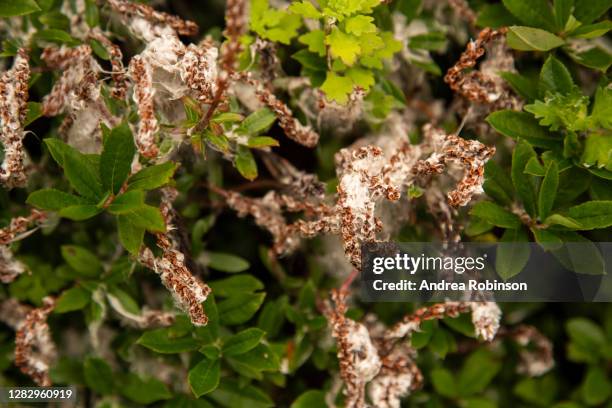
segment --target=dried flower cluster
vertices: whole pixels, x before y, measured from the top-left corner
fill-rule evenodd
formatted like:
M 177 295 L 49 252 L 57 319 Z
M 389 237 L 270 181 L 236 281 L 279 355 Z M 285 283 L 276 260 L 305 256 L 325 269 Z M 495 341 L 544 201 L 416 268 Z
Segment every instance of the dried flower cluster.
M 25 374 L 29 376 L 40 386 L 51 386 L 51 381 L 49 374 L 49 370 L 53 361 L 56 356 L 56 348 L 51 336 L 50 330 L 47 320 L 48 315 L 52 312 L 55 306 L 55 299 L 50 297 L 46 297 L 42 300 L 43 306 L 30 310 L 22 323 L 18 325 L 15 342 L 15 363 L 21 370 Z
M 4 148 L 4 159 L 0 167 L 0 183 L 8 188 L 25 186 L 27 179 L 24 166 L 25 152 L 22 143 L 24 136 L 24 123 L 26 119 L 28 95 L 28 83 L 30 76 L 30 68 L 28 62 L 28 55 L 25 49 L 19 49 L 12 68 L 1 75 L 0 80 L 0 141 Z
M 180 19 L 179 17 L 166 13 L 157 11 L 151 7 L 147 5 L 139 3 L 134 3 L 122 0 L 109 0 L 108 4 L 124 18 L 134 19 L 141 18 L 153 25 L 166 26 L 174 30 L 181 35 L 191 36 L 197 34 L 198 30 L 198 25 L 191 21 Z
M 493 30 L 489 28 L 485 28 L 480 32 L 475 40 L 469 42 L 466 49 L 462 54 L 460 58 L 455 65 L 448 70 L 444 78 L 453 91 L 470 101 L 489 106 L 494 110 L 517 107 L 520 103 L 517 98 L 513 96 L 509 89 L 501 79 L 497 77 L 496 73 L 485 72 L 481 69 L 468 71 L 476 66 L 477 61 L 485 54 L 485 46 L 491 42 L 498 39 L 502 40 L 506 33 L 506 29 Z M 496 62 L 500 59 L 497 55 Z
M 399 140 L 389 147 L 391 154 L 386 158 L 381 147 L 372 145 L 340 150 L 336 155 L 337 174 L 339 179 L 337 199 L 335 206 L 331 207 L 322 202 L 311 205 L 301 200 L 293 205 L 289 197 L 271 192 L 261 199 L 246 198 L 236 193 L 226 192 L 227 204 L 242 216 L 249 214 L 255 217 L 256 223 L 265 228 L 272 234 L 275 244 L 273 249 L 279 255 L 294 249 L 298 243 L 298 237 L 311 237 L 321 234 L 337 234 L 342 237 L 345 253 L 352 265 L 359 269 L 361 262 L 361 243 L 374 242 L 382 231 L 382 223 L 376 215 L 376 202 L 382 198 L 392 201 L 399 201 L 402 192 L 418 178 L 443 171 L 447 163 L 455 162 L 464 168 L 464 174 L 454 190 L 448 193 L 448 201 L 451 206 L 465 206 L 475 194 L 481 193 L 484 180 L 484 165 L 496 150 L 474 140 L 465 140 L 455 135 L 449 135 L 426 124 L 424 128 L 424 144 L 411 146 L 406 140 Z M 307 217 L 288 225 L 282 213 L 283 207 L 292 212 L 303 211 Z M 427 159 L 419 160 L 424 153 L 429 155 Z
M 207 325 L 208 320 L 202 304 L 207 298 L 211 291 L 209 287 L 191 273 L 186 265 L 185 256 L 181 251 L 176 248 L 176 243 L 170 235 L 173 228 L 173 209 L 171 203 L 176 195 L 176 191 L 168 187 L 164 189 L 164 195 L 161 208 L 166 224 L 167 233 L 156 233 L 157 245 L 162 251 L 162 257 L 156 257 L 149 248 L 143 247 L 139 255 L 139 261 L 145 266 L 159 274 L 164 285 L 172 294 L 179 307 L 189 315 L 192 323 L 197 326 Z
M 8 226 L 0 230 L 0 281 L 3 283 L 9 283 L 15 280 L 21 274 L 25 272 L 26 268 L 19 260 L 15 259 L 13 254 L 9 246 L 12 243 L 28 235 L 27 231 L 30 225 L 42 223 L 46 218 L 46 213 L 36 210 L 31 210 L 30 216 L 22 217 L 16 217 L 11 220 Z
M 424 321 L 458 316 L 463 313 L 471 312 L 477 336 L 486 341 L 492 341 L 497 333 L 501 312 L 494 302 L 446 302 L 420 308 L 385 331 L 379 323 L 369 329 L 362 324 L 350 319 L 345 316 L 347 308 L 346 304 L 351 277 L 340 290 L 333 290 L 331 296 L 335 307 L 326 302 L 323 310 L 328 320 L 332 333 L 338 344 L 338 358 L 340 362 L 340 374 L 345 386 L 344 391 L 346 398 L 345 407 L 366 407 L 365 393 L 366 389 L 374 407 L 395 408 L 400 407 L 400 399 L 421 386 L 423 381 L 422 373 L 414 362 L 417 352 L 404 340 L 420 330 L 420 326 Z

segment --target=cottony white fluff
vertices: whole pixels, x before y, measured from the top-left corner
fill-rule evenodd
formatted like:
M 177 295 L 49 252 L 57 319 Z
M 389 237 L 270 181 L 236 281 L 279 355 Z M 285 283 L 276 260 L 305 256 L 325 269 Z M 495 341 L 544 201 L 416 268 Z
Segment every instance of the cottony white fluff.
M 500 325 L 501 311 L 495 302 L 476 302 L 471 303 L 472 315 L 472 321 L 474 325 L 477 336 L 486 341 L 491 341 L 495 337 Z

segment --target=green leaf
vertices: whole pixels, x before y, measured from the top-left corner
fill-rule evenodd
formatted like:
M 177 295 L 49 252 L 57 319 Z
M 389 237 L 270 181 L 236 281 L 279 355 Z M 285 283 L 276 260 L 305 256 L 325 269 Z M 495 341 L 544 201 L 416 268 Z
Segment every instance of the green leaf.
M 486 194 L 503 204 L 511 204 L 514 193 L 511 179 L 498 164 L 491 160 L 485 164 L 485 181 L 483 185 Z
M 544 224 L 549 225 L 561 225 L 568 228 L 573 229 L 581 229 L 581 225 L 579 222 L 568 217 L 563 216 L 559 214 L 553 214 L 548 217 L 544 220 Z
M 441 32 L 429 32 L 431 33 L 422 34 L 414 36 L 409 38 L 409 47 L 413 49 L 420 49 L 432 51 L 441 51 L 445 48 L 446 44 L 446 35 Z
M 217 252 L 207 252 L 207 264 L 210 268 L 221 271 L 229 273 L 234 273 L 241 272 L 247 270 L 250 266 L 249 262 L 235 255 L 227 253 Z
M 97 393 L 103 395 L 108 395 L 114 393 L 114 375 L 110 366 L 103 359 L 94 357 L 88 357 L 83 364 L 83 374 L 86 385 Z
M 431 378 L 432 384 L 437 393 L 445 397 L 453 399 L 457 397 L 458 393 L 456 381 L 452 374 L 448 369 L 442 368 L 435 368 L 431 373 Z
M 582 395 L 585 402 L 589 405 L 599 405 L 604 403 L 609 398 L 612 393 L 612 384 L 607 373 L 601 367 L 591 366 L 587 373 L 583 384 L 582 385 Z
M 89 27 L 93 28 L 99 25 L 99 12 L 95 0 L 85 0 L 85 20 Z
M 81 43 L 74 38 L 67 32 L 59 29 L 42 29 L 44 30 L 39 30 L 32 36 L 36 41 L 49 42 L 61 45 L 64 44 L 70 46 L 75 46 Z
M 83 196 L 95 200 L 99 200 L 103 198 L 104 194 L 97 171 L 92 162 L 84 155 L 74 149 L 69 149 L 64 152 L 63 161 L 64 172 L 66 177 L 74 189 Z
M 116 197 L 113 201 L 108 207 L 108 211 L 115 215 L 124 214 L 137 210 L 144 205 L 145 193 L 141 190 L 133 190 L 122 194 Z
M 238 146 L 237 154 L 234 159 L 234 164 L 241 175 L 247 179 L 253 181 L 258 175 L 257 165 L 253 156 L 253 155 L 249 149 L 243 146 Z
M 553 31 L 555 27 L 553 13 L 547 0 L 531 0 L 528 2 L 521 0 L 503 0 L 504 6 L 517 18 L 527 25 Z
M 461 396 L 470 396 L 483 391 L 497 374 L 501 368 L 501 362 L 495 359 L 491 352 L 485 349 L 481 349 L 474 352 L 468 357 L 459 373 L 457 387 Z
M 238 127 L 238 132 L 241 132 L 253 135 L 259 134 L 259 133 L 268 129 L 273 124 L 276 119 L 275 115 L 272 111 L 267 108 L 263 108 L 259 110 L 252 113 L 244 119 L 239 128 Z
M 588 24 L 594 21 L 602 15 L 609 9 L 611 5 L 609 0 L 576 0 L 574 15 L 580 22 L 584 24 Z
M 510 47 L 518 50 L 529 51 L 548 51 L 566 44 L 563 39 L 547 31 L 536 28 L 521 26 L 512 26 L 508 28 L 507 38 L 507 42 Z
M 95 277 L 99 275 L 102 270 L 102 264 L 96 255 L 87 249 L 76 245 L 63 245 L 61 248 L 61 253 L 63 258 L 70 267 L 83 276 L 88 277 Z
M 586 130 L 590 126 L 587 116 L 587 111 L 589 98 L 581 94 L 576 88 L 572 92 L 562 95 L 558 93 L 552 94 L 548 93 L 544 102 L 538 100 L 533 104 L 526 105 L 524 109 L 533 114 L 538 119 L 540 125 L 549 127 L 553 130 L 558 130 L 564 128 L 573 132 L 578 132 Z
M 565 323 L 565 328 L 572 342 L 589 351 L 598 356 L 600 350 L 606 345 L 606 338 L 602 329 L 594 322 L 586 318 L 580 317 L 572 318 Z
M 533 116 L 525 112 L 519 112 L 511 110 L 500 110 L 489 115 L 486 120 L 495 130 L 504 135 L 512 138 L 518 141 L 522 139 L 528 142 L 534 146 L 548 149 L 552 149 L 557 147 L 561 144 L 561 140 L 545 129 L 541 127 Z
M 352 35 L 344 33 L 336 27 L 334 27 L 329 35 L 325 39 L 325 44 L 327 44 L 331 53 L 334 58 L 340 58 L 344 64 L 351 66 L 356 62 L 357 56 L 361 54 L 361 46 L 358 38 Z
M 574 0 L 554 0 L 553 4 L 554 6 L 554 12 L 556 27 L 557 31 L 563 31 L 569 18 L 570 18 L 574 4 Z
M 595 95 L 595 99 L 591 115 L 591 120 L 598 124 L 602 127 L 608 129 L 612 129 L 612 89 L 608 87 L 598 87 Z
M 536 157 L 536 153 L 530 145 L 524 141 L 520 140 L 517 144 L 513 152 L 512 158 L 511 177 L 515 190 L 523 205 L 528 214 L 535 217 L 536 211 L 536 199 L 534 186 L 529 176 L 524 174 L 525 167 L 531 158 Z
M 571 58 L 576 62 L 584 66 L 598 70 L 603 73 L 607 72 L 608 68 L 612 65 L 612 54 L 607 50 L 598 46 L 588 48 L 584 51 L 574 51 L 570 49 L 566 51 Z
M 256 347 L 262 340 L 265 333 L 263 330 L 256 328 L 248 328 L 232 336 L 223 342 L 222 353 L 227 356 L 233 356 L 245 353 Z
M 213 391 L 218 387 L 220 378 L 220 360 L 212 360 L 205 358 L 190 370 L 189 369 L 188 379 L 190 387 L 194 395 L 198 398 Z
M 347 34 L 353 34 L 358 37 L 365 33 L 373 33 L 377 31 L 376 25 L 373 23 L 374 19 L 373 17 L 362 15 L 355 15 L 357 16 L 350 17 L 345 20 L 345 29 Z
M 353 81 L 349 78 L 340 76 L 330 70 L 327 74 L 326 78 L 320 89 L 325 93 L 326 97 L 330 100 L 334 100 L 340 104 L 345 104 L 348 100 L 348 95 L 353 91 Z
M 205 326 L 196 327 L 195 330 L 196 337 L 201 340 L 205 344 L 209 344 L 216 341 L 219 336 L 219 316 L 214 294 L 210 293 L 203 305 L 209 319 L 207 325 Z
M 478 15 L 476 23 L 477 27 L 488 27 L 496 29 L 501 27 L 505 27 L 520 24 L 521 22 L 517 19 L 501 4 L 483 4 Z
M 137 227 L 143 228 L 152 232 L 165 232 L 165 222 L 160 212 L 159 208 L 148 205 L 145 204 L 133 210 L 124 212 L 121 216 L 129 219 L 130 223 Z
M 117 194 L 130 173 L 131 164 L 136 150 L 134 143 L 132 134 L 127 123 L 125 122 L 120 125 L 112 129 L 109 136 L 104 139 L 104 146 L 100 160 L 100 176 L 103 188 L 112 191 L 113 194 Z
M 280 362 L 277 355 L 266 344 L 259 344 L 253 349 L 245 353 L 232 357 L 227 357 L 226 360 L 231 367 L 241 375 L 246 377 L 260 380 L 263 378 L 262 371 L 274 371 L 278 370 L 280 366 Z
M 594 166 L 600 168 L 604 168 L 612 171 L 612 134 L 591 134 L 586 139 L 583 152 L 580 161 L 585 167 L 589 167 Z
M 246 293 L 241 293 L 222 301 L 218 305 L 218 309 L 220 317 L 220 321 L 226 325 L 233 325 L 242 324 L 249 320 L 257 311 L 263 302 L 266 293 L 256 293 L 252 294 Z
M 87 202 L 80 197 L 54 189 L 44 189 L 33 192 L 29 195 L 26 202 L 31 205 L 44 210 L 57 211 L 69 206 L 83 204 Z
M 547 92 L 566 94 L 571 92 L 575 86 L 571 75 L 563 63 L 562 63 L 551 54 L 547 59 L 542 67 L 540 74 L 540 82 L 539 84 L 542 95 L 546 95 Z
M 606 273 L 604 259 L 598 246 L 588 239 L 573 231 L 555 231 L 555 235 L 557 235 L 565 242 L 571 243 L 564 246 L 557 250 L 551 252 L 559 262 L 567 269 L 580 274 L 593 275 L 602 275 Z
M 209 396 L 220 405 L 227 408 L 267 408 L 275 406 L 272 400 L 260 389 L 252 385 L 246 384 L 240 385 L 238 381 L 228 378 L 224 378 L 224 381 L 220 383 L 218 388 Z
M 62 217 L 70 219 L 76 221 L 80 221 L 88 219 L 93 217 L 103 211 L 97 205 L 89 204 L 82 204 L 80 205 L 72 205 L 61 209 L 58 214 Z
M 137 341 L 137 343 L 145 347 L 158 353 L 170 354 L 186 352 L 198 349 L 201 346 L 197 340 L 190 336 L 177 338 L 172 337 L 169 328 L 160 328 L 162 329 L 153 330 L 144 332 Z
M 161 164 L 150 166 L 142 169 L 138 172 L 130 177 L 128 181 L 128 190 L 152 190 L 167 184 L 172 178 L 177 166 L 174 162 L 169 161 Z
M 326 55 L 325 40 L 325 33 L 321 30 L 314 30 L 300 36 L 298 39 L 299 42 L 308 46 L 308 51 L 315 53 L 322 57 Z
M 522 75 L 512 72 L 502 72 L 498 74 L 505 80 L 505 81 L 509 83 L 513 90 L 523 97 L 528 100 L 532 100 L 538 98 L 538 83 L 537 78 L 533 78 Z
M 82 309 L 89 304 L 91 297 L 90 292 L 83 288 L 78 286 L 76 286 L 63 292 L 58 299 L 54 311 L 56 313 L 64 313 Z
M 248 147 L 255 148 L 263 148 L 268 147 L 279 146 L 279 142 L 275 139 L 271 137 L 267 136 L 255 136 L 249 138 L 247 143 Z
M 519 228 L 521 225 L 521 221 L 519 217 L 496 204 L 489 201 L 482 201 L 473 206 L 470 212 L 471 215 L 479 217 L 494 225 L 506 228 Z
M 25 15 L 42 10 L 40 8 L 34 0 L 21 0 L 17 1 L 13 0 L 0 0 L 0 17 L 4 18 Z
M 130 400 L 142 405 L 150 404 L 157 401 L 171 398 L 172 394 L 164 383 L 154 378 L 142 378 L 137 375 L 132 373 L 121 375 L 117 382 L 117 385 L 121 394 Z
M 239 274 L 241 275 L 232 276 L 228 278 L 209 282 L 209 285 L 215 294 L 221 297 L 227 297 L 236 293 L 250 293 L 264 288 L 263 283 L 259 280 L 251 275 L 247 274 Z
M 542 221 L 547 218 L 553 208 L 559 183 L 559 176 L 558 167 L 555 161 L 551 161 L 548 167 L 544 178 L 541 184 L 538 199 L 539 216 Z
M 528 236 L 523 228 L 507 229 L 503 233 L 496 251 L 495 268 L 499 276 L 505 281 L 519 274 L 528 262 L 530 254 L 530 249 Z
M 309 390 L 302 393 L 290 406 L 290 408 L 324 408 L 328 406 L 325 400 L 325 393 L 320 390 Z
M 125 249 L 132 254 L 137 255 L 143 242 L 145 228 L 135 224 L 129 216 L 120 215 L 117 216 L 117 220 L 119 239 Z
M 24 122 L 24 127 L 28 126 L 31 123 L 37 119 L 42 116 L 42 104 L 38 102 L 31 102 L 31 101 L 27 103 L 27 113 L 26 118 Z
M 298 14 L 306 18 L 317 19 L 321 18 L 322 14 L 318 11 L 310 1 L 307 0 L 303 0 L 299 2 L 294 2 L 289 6 L 289 10 L 294 13 Z
M 362 88 L 367 91 L 372 87 L 375 83 L 374 73 L 370 70 L 353 67 L 346 71 L 346 76 L 352 80 L 354 85 Z
M 569 208 L 567 213 L 567 215 L 580 224 L 582 230 L 587 230 L 605 228 L 612 226 L 612 201 L 590 201 Z
M 268 338 L 276 337 L 280 331 L 285 319 L 285 312 L 288 304 L 288 300 L 287 296 L 283 296 L 273 301 L 267 301 L 258 317 L 257 326 L 266 332 Z
M 571 32 L 571 36 L 573 37 L 589 39 L 599 37 L 605 35 L 608 31 L 612 29 L 612 21 L 606 20 L 594 24 L 584 25 L 579 27 Z

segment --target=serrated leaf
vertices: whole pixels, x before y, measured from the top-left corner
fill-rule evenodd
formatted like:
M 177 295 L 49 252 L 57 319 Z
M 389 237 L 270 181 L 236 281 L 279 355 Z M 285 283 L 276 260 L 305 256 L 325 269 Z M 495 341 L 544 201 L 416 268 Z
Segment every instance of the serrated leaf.
M 256 328 L 248 328 L 230 337 L 224 341 L 222 349 L 223 354 L 227 356 L 233 356 L 245 353 L 256 347 L 261 341 L 265 334 L 263 330 Z
M 506 210 L 493 202 L 487 201 L 482 201 L 473 206 L 470 212 L 470 214 L 483 219 L 491 224 L 506 228 L 519 228 L 521 224 L 520 218 L 516 215 Z
M 591 115 L 591 120 L 600 126 L 607 129 L 612 129 L 612 89 L 608 87 L 599 87 L 596 92 L 595 99 Z
M 115 215 L 124 214 L 134 211 L 143 206 L 145 197 L 144 191 L 140 190 L 132 190 L 117 196 L 109 206 L 108 211 Z
M 298 39 L 299 42 L 308 46 L 308 50 L 312 52 L 317 54 L 322 57 L 326 55 L 325 40 L 325 33 L 321 30 L 314 30 L 302 35 Z
M 161 187 L 170 181 L 177 167 L 175 163 L 169 161 L 164 163 L 147 167 L 142 169 L 138 172 L 130 177 L 128 183 L 128 190 L 150 190 Z
M 370 70 L 353 67 L 346 71 L 346 76 L 350 78 L 355 86 L 358 86 L 362 88 L 367 92 L 375 83 L 374 73 Z
M 571 75 L 563 63 L 558 60 L 554 56 L 550 55 L 547 59 L 542 67 L 540 74 L 540 81 L 539 85 L 543 96 L 548 92 L 566 94 L 572 91 L 575 86 Z
M 27 203 L 43 210 L 58 211 L 66 207 L 82 204 L 84 204 L 88 201 L 80 197 L 54 189 L 43 189 L 34 192 L 29 195 L 25 203 Z
M 289 6 L 289 10 L 294 13 L 298 14 L 306 18 L 317 19 L 322 17 L 321 13 L 317 10 L 311 2 L 307 0 L 303 0 L 299 2 L 294 2 Z
M 112 129 L 107 138 L 105 138 L 103 150 L 100 159 L 100 179 L 105 190 L 109 190 L 116 194 L 118 193 L 129 174 L 133 157 L 136 151 L 132 134 L 127 123 L 124 123 Z
M 62 217 L 70 219 L 76 221 L 82 221 L 93 217 L 103 211 L 97 205 L 91 204 L 78 204 L 76 205 L 71 205 L 63 208 L 59 210 L 58 214 Z
M 158 353 L 167 354 L 172 354 L 186 352 L 198 349 L 200 345 L 198 341 L 192 337 L 189 336 L 177 338 L 171 337 L 168 327 L 144 332 L 137 341 L 137 343 L 145 347 Z
M 348 34 L 353 34 L 360 37 L 363 33 L 372 33 L 377 31 L 376 25 L 373 23 L 374 19 L 373 17 L 362 15 L 355 15 L 357 16 L 350 17 L 345 20 L 345 29 Z
M 530 27 L 520 26 L 512 26 L 508 28 L 507 39 L 508 46 L 518 50 L 529 51 L 548 51 L 566 44 L 563 39 L 545 30 Z
M 34 0 L 21 0 L 17 1 L 13 0 L 0 0 L 0 17 L 4 18 L 25 15 L 36 12 L 41 10 L 40 8 Z
M 229 378 L 220 383 L 218 388 L 209 396 L 220 405 L 227 408 L 269 408 L 275 405 L 269 397 L 261 389 L 249 384 L 241 386 L 237 381 Z
M 528 236 L 523 228 L 507 229 L 503 233 L 496 250 L 495 268 L 499 276 L 505 281 L 519 274 L 528 262 L 531 250 L 530 249 Z
M 532 0 L 528 2 L 521 0 L 503 0 L 504 7 L 525 24 L 529 26 L 542 28 L 551 31 L 555 29 L 553 13 L 547 0 Z
M 165 222 L 160 212 L 159 208 L 145 204 L 135 209 L 123 212 L 121 217 L 127 217 L 133 225 L 147 230 L 153 232 L 161 232 L 165 231 Z
M 320 89 L 325 93 L 326 97 L 330 100 L 334 100 L 341 104 L 345 104 L 348 100 L 348 95 L 352 92 L 353 88 L 353 81 L 349 78 L 340 76 L 330 70 L 327 74 L 325 82 L 322 85 Z
M 352 35 L 344 33 L 336 27 L 334 27 L 329 35 L 326 35 L 325 42 L 329 47 L 329 49 L 333 57 L 341 59 L 344 64 L 351 66 L 355 63 L 358 55 L 360 55 L 361 51 L 360 43 L 358 38 Z

